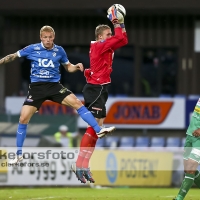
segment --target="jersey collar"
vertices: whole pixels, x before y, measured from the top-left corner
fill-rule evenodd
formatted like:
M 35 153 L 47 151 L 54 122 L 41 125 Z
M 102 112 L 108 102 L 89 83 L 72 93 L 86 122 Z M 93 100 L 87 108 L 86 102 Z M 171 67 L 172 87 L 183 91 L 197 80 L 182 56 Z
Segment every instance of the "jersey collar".
M 55 48 L 56 46 L 54 43 L 53 45 L 54 46 L 50 49 L 47 50 L 51 50 Z M 43 44 L 41 41 L 41 46 L 45 49 L 46 49 Z

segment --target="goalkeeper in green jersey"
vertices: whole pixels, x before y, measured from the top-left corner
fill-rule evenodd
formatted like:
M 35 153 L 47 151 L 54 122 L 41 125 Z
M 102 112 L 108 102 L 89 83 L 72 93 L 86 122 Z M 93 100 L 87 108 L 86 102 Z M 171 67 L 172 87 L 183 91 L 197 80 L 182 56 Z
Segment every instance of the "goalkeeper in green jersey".
M 174 200 L 183 200 L 190 189 L 192 186 L 194 182 L 199 189 L 200 187 L 200 173 L 197 169 L 200 161 L 200 98 L 197 103 L 193 112 L 189 127 L 188 128 L 186 134 L 187 134 L 185 143 L 184 148 L 184 152 L 183 156 L 184 160 L 184 168 L 185 176 L 177 196 Z

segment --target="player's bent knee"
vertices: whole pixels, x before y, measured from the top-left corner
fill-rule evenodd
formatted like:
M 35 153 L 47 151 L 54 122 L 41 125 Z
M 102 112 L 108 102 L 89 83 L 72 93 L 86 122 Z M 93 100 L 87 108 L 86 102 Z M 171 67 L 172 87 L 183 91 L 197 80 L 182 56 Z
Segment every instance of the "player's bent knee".
M 197 161 L 190 158 L 191 159 L 188 159 L 187 165 L 185 167 L 185 173 L 191 173 L 191 174 L 195 173 L 196 170 L 198 166 L 198 162 Z
M 19 119 L 19 122 L 22 124 L 28 124 L 29 120 L 30 120 L 29 117 L 25 116 L 26 115 L 21 115 Z
M 78 109 L 83 106 L 83 104 L 80 100 L 76 98 L 75 102 L 74 103 L 74 108 L 77 109 Z
M 29 119 L 23 116 L 20 116 L 19 122 L 22 124 L 28 124 L 29 120 Z

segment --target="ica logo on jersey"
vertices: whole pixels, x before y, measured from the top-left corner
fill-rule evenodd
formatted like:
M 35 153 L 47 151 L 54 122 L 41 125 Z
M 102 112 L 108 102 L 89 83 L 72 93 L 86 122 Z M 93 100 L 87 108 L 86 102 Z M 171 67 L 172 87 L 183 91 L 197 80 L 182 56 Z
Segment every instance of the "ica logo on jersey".
M 54 68 L 55 67 L 52 60 L 44 59 L 38 59 L 39 65 L 41 67 L 50 67 Z

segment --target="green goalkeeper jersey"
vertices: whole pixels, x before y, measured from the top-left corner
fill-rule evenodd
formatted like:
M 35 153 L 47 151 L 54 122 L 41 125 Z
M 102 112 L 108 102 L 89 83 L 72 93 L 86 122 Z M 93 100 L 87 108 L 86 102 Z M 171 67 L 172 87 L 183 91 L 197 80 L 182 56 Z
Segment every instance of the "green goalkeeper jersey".
M 197 102 L 197 103 L 193 112 L 192 115 L 190 122 L 190 124 L 187 130 L 186 134 L 189 134 L 187 135 L 193 136 L 192 134 L 194 131 L 195 130 L 199 128 L 200 128 L 200 98 Z

